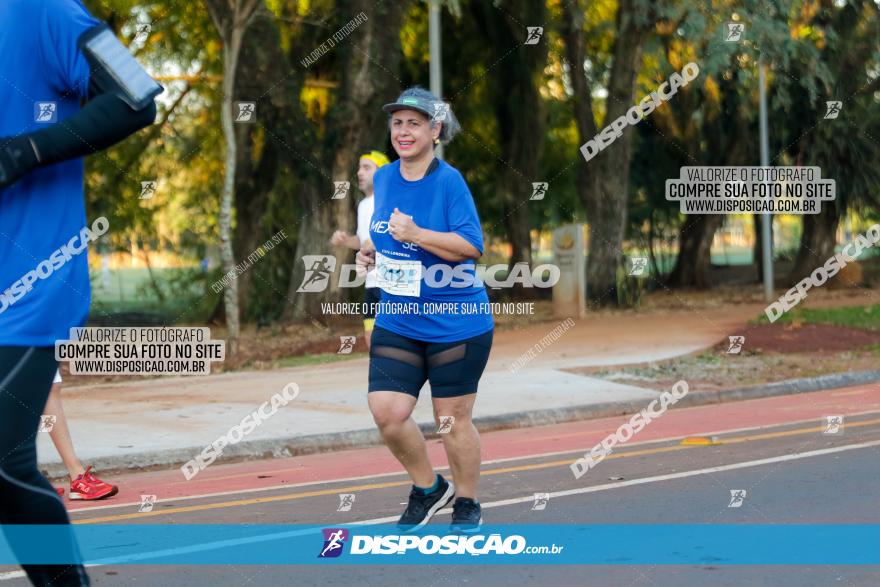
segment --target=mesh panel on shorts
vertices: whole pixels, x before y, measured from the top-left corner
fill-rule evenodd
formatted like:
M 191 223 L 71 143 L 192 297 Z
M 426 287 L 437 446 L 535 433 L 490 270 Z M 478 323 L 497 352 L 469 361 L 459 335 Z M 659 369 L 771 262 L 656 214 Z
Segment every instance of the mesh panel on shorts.
M 457 361 L 461 360 L 465 357 L 466 351 L 466 344 L 461 344 L 451 348 L 428 356 L 428 364 L 429 368 L 433 368 L 445 365 Z
M 403 362 L 418 368 L 422 368 L 424 363 L 423 358 L 416 353 L 395 347 L 387 346 L 374 346 L 371 350 L 371 356 L 388 358 Z

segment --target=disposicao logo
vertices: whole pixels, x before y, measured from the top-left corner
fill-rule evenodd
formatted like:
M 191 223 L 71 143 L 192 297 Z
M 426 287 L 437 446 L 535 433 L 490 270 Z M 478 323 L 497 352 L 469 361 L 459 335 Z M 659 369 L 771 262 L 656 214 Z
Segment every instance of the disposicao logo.
M 349 536 L 349 531 L 346 529 L 333 528 L 327 529 L 322 530 L 324 536 L 324 540 L 322 549 L 317 558 L 333 558 L 338 557 L 342 554 L 344 545 Z

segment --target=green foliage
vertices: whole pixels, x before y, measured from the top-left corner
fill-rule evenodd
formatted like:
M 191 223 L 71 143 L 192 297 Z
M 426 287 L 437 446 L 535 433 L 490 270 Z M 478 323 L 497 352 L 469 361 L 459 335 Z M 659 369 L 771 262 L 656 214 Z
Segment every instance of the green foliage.
M 880 72 L 880 16 L 872 0 L 825 3 L 795 0 L 639 0 L 631 17 L 656 23 L 645 42 L 637 83 L 637 100 L 690 60 L 699 64 L 701 76 L 634 129 L 632 166 L 619 172 L 630 174 L 629 246 L 667 252 L 682 221 L 676 205 L 665 201 L 663 183 L 685 165 L 721 164 L 730 146 L 745 145 L 746 155 L 739 164 L 757 164 L 757 60 L 760 54 L 768 64 L 772 164 L 821 165 L 824 175 L 836 179 L 839 201 L 866 219 L 878 219 L 880 116 L 877 94 L 863 89 Z M 84 0 L 95 15 L 107 21 L 153 75 L 160 76 L 166 91 L 159 100 L 159 124 L 86 161 L 87 216 L 107 215 L 112 224 L 101 246 L 114 251 L 130 250 L 134 245 L 192 260 L 215 254 L 218 238 L 216 220 L 224 168 L 219 116 L 222 46 L 202 1 Z M 330 160 L 335 137 L 324 134 L 338 98 L 344 51 L 332 50 L 307 71 L 297 63 L 350 18 L 351 2 L 344 0 L 267 0 L 259 17 L 277 25 L 282 53 L 289 58 L 272 73 L 280 81 L 296 77 L 308 87 L 303 96 L 317 97 L 330 114 L 309 112 L 315 130 L 295 129 L 313 145 L 303 153 L 286 144 L 258 231 L 267 237 L 284 227 L 289 238 L 249 270 L 253 281 L 245 320 L 273 323 L 285 308 L 301 214 L 297 198 L 304 184 L 297 165 Z M 523 59 L 525 46 L 506 48 L 487 47 L 484 32 L 473 17 L 474 3 L 489 0 L 445 0 L 443 15 L 444 98 L 449 99 L 465 130 L 446 150 L 447 159 L 462 171 L 474 195 L 489 236 L 505 239 L 501 162 L 503 124 L 496 117 L 492 71 Z M 561 2 L 547 0 L 547 23 L 524 22 L 513 0 L 492 0 L 489 17 L 514 29 L 543 24 L 548 58 L 538 78 L 545 129 L 537 176 L 522 181 L 550 181 L 547 205 L 529 206 L 531 228 L 544 230 L 585 217 L 575 182 L 582 159 L 572 111 L 571 72 L 560 37 L 563 24 Z M 368 74 L 379 77 L 390 100 L 403 86 L 428 85 L 428 2 L 409 2 L 399 34 L 403 59 L 393 72 L 373 59 Z M 586 14 L 584 26 L 588 75 L 600 128 L 614 43 L 617 1 L 580 2 Z M 214 278 L 193 270 L 159 282 L 170 308 L 179 302 L 194 309 L 187 319 L 209 314 L 217 296 L 208 287 Z M 618 293 L 622 305 L 636 307 L 645 289 L 645 280 L 618 274 Z M 724 42 L 727 22 L 746 24 L 745 42 Z M 841 118 L 822 121 L 826 99 L 845 100 Z M 139 200 L 141 181 L 158 180 L 158 192 L 152 200 Z M 149 36 L 138 37 L 136 23 L 150 23 Z M 144 305 L 156 305 L 155 295 L 144 289 Z
M 157 288 L 161 296 L 166 301 L 164 305 L 165 309 L 175 314 L 174 322 L 195 323 L 207 321 L 220 295 L 211 290 L 210 285 L 222 276 L 219 268 L 205 273 L 200 268 L 187 268 L 179 270 L 168 272 L 161 278 L 151 283 L 144 283 L 140 285 L 141 297 L 149 297 Z
M 154 3 L 96 0 L 89 5 L 96 15 L 116 25 L 120 33 L 131 42 L 138 59 L 164 84 L 165 90 L 158 101 L 157 125 L 143 131 L 110 149 L 86 159 L 86 195 L 88 216 L 106 215 L 111 221 L 111 229 L 105 240 L 113 250 L 126 250 L 132 241 L 147 244 L 154 250 L 169 250 L 190 255 L 197 248 L 216 241 L 217 194 L 222 180 L 221 136 L 217 108 L 217 78 L 186 76 L 215 76 L 220 70 L 219 47 L 211 22 L 203 8 L 188 2 Z M 157 193 L 152 200 L 140 200 L 141 181 L 158 181 Z M 151 23 L 149 37 L 135 38 L 135 23 Z M 161 75 L 175 72 L 167 79 Z

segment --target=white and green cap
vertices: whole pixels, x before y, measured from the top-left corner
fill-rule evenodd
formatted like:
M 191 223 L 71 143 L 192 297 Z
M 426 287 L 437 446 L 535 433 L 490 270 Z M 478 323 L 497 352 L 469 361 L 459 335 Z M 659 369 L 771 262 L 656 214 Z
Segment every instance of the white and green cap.
M 434 115 L 435 109 L 434 105 L 440 101 L 429 92 L 421 88 L 410 88 L 401 93 L 395 102 L 387 104 L 383 106 L 383 111 L 389 114 L 401 110 L 409 109 L 418 111 L 424 114 L 430 118 Z
M 434 122 L 443 123 L 440 135 L 440 141 L 444 144 L 448 143 L 460 129 L 460 124 L 451 109 L 449 103 L 444 102 L 423 88 L 417 86 L 408 89 L 401 93 L 395 102 L 384 105 L 382 110 L 389 115 L 400 110 L 414 110 L 424 114 L 432 121 L 432 127 Z

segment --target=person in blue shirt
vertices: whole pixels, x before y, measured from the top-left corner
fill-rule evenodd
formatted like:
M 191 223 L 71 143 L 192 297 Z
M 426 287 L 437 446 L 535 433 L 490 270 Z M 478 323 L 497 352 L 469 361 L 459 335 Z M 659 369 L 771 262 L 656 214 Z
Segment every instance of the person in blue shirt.
M 374 176 L 375 207 L 370 228 L 370 245 L 359 252 L 356 259 L 363 269 L 374 265 L 382 297 L 371 340 L 368 402 L 375 421 L 387 446 L 408 472 L 413 482 L 408 505 L 397 524 L 409 531 L 425 525 L 434 514 L 454 498 L 451 529 L 455 532 L 476 532 L 483 520 L 476 492 L 480 469 L 480 438 L 471 418 L 478 385 L 490 353 L 494 328 L 485 288 L 475 274 L 475 260 L 482 256 L 484 246 L 481 227 L 474 200 L 460 172 L 434 155 L 435 145 L 448 143 L 460 128 L 452 110 L 430 92 L 418 87 L 405 90 L 395 102 L 382 107 L 388 116 L 392 144 L 400 159 L 379 169 Z M 432 469 L 422 433 L 411 416 L 424 382 L 430 381 L 435 419 L 446 451 L 454 479 L 454 485 Z
M 62 500 L 37 468 L 35 438 L 57 366 L 54 351 L 55 340 L 68 340 L 70 328 L 84 326 L 91 301 L 86 246 L 111 229 L 107 218 L 86 219 L 83 197 L 83 156 L 105 149 L 155 120 L 155 97 L 163 90 L 138 64 L 106 25 L 92 17 L 79 0 L 3 0 L 0 4 L 0 178 L 0 496 L 0 522 L 14 552 L 21 556 L 24 546 L 14 528 L 22 524 L 66 525 L 70 523 Z M 71 531 L 47 534 L 40 546 L 72 564 L 23 564 L 33 585 L 89 585 Z

